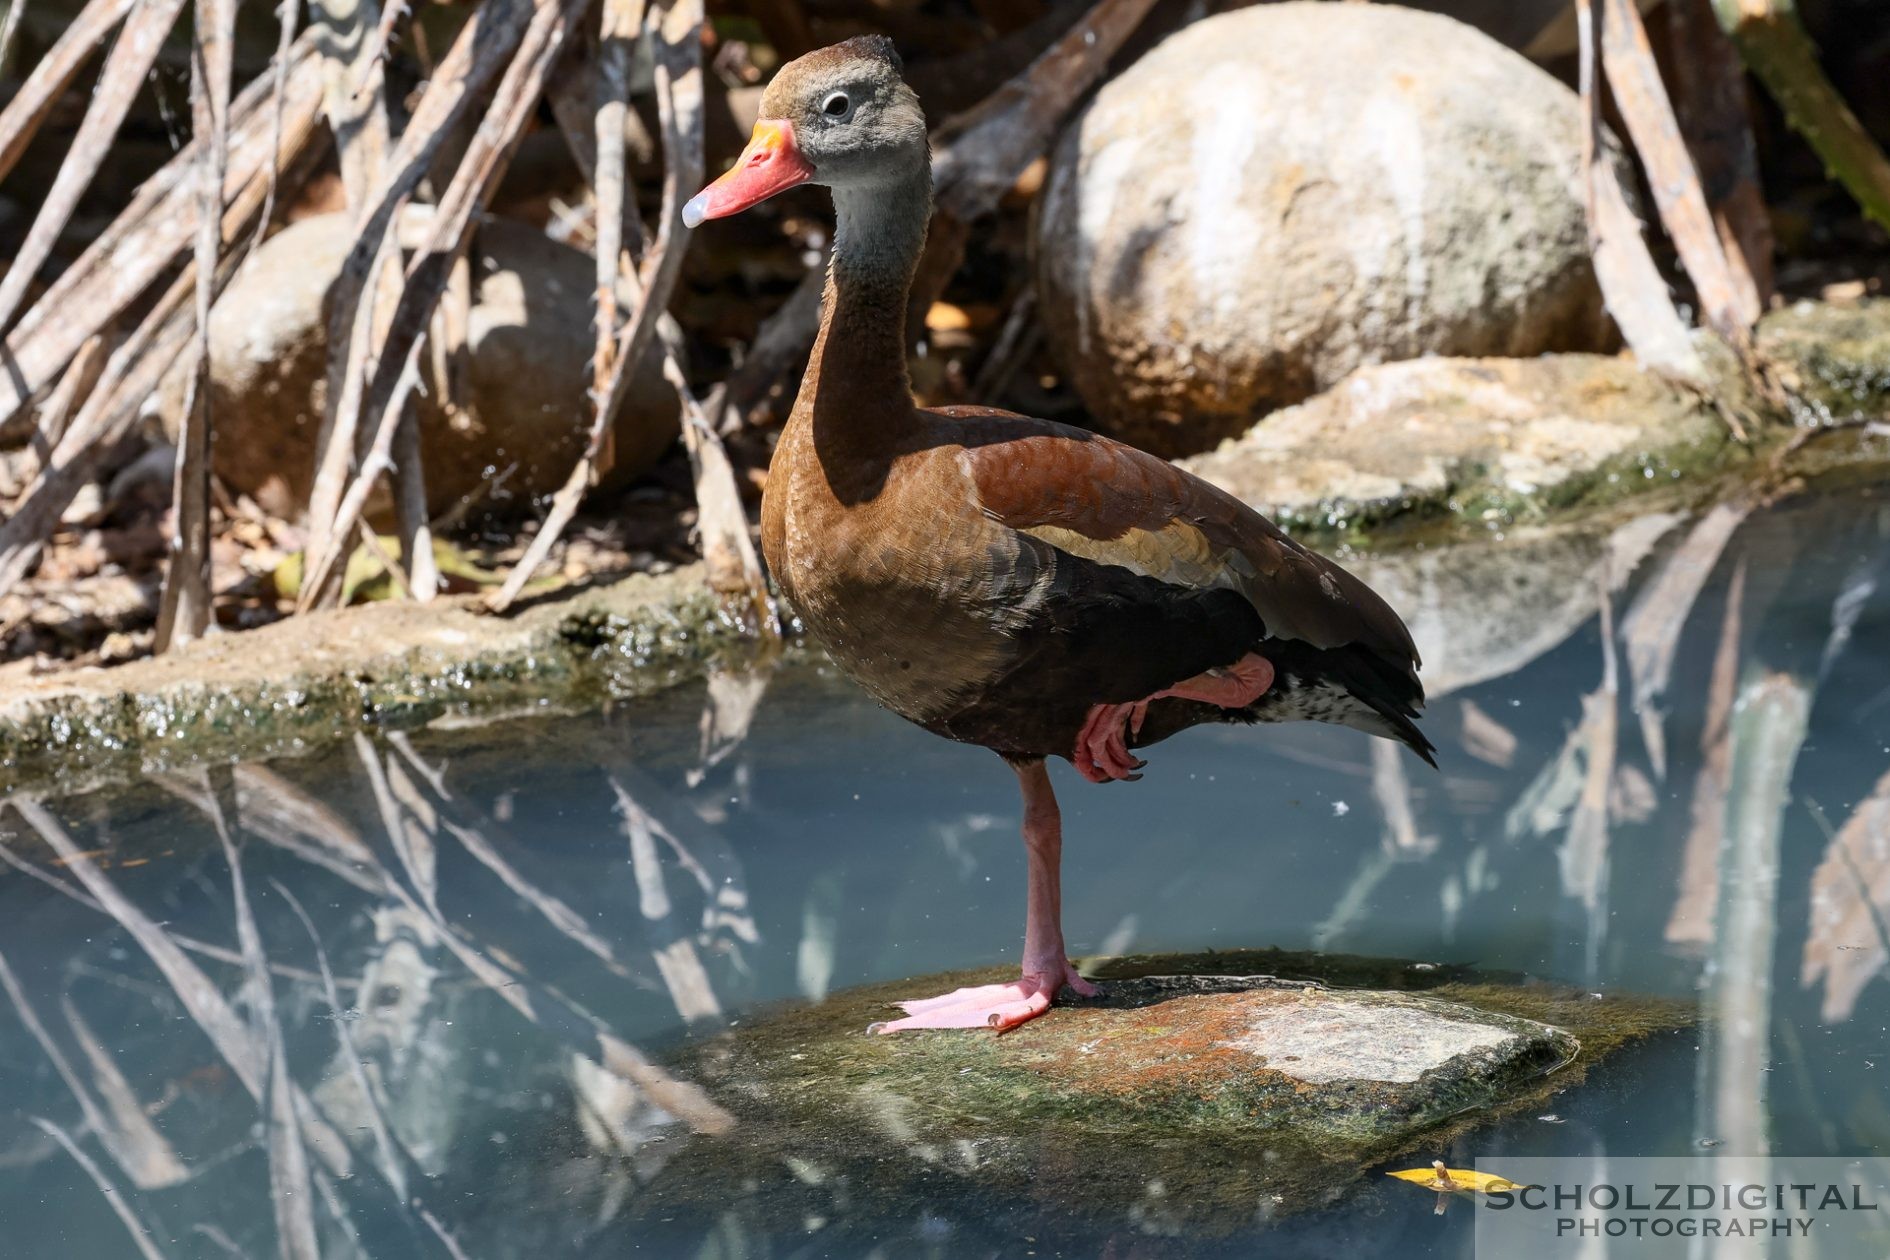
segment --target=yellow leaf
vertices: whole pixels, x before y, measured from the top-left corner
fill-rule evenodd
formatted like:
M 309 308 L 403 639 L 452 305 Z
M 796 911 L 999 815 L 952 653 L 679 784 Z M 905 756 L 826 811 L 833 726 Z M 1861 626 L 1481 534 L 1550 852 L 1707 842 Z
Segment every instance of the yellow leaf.
M 1490 1193 L 1521 1190 L 1528 1187 L 1494 1174 L 1470 1170 L 1448 1169 L 1439 1160 L 1429 1168 L 1390 1172 L 1389 1176 L 1419 1185 L 1428 1189 L 1445 1192 L 1461 1192 Z
M 925 316 L 925 326 L 933 332 L 962 331 L 969 330 L 972 326 L 972 319 L 964 309 L 946 302 L 940 301 L 932 303 Z

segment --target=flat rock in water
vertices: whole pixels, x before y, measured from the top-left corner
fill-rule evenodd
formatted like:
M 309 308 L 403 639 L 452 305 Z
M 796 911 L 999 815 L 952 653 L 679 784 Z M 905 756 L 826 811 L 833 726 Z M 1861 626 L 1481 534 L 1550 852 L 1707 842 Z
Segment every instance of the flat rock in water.
M 1322 1147 L 1367 1146 L 1399 1137 L 1469 1108 L 1496 1104 L 1511 1090 L 1571 1061 L 1580 1048 L 1576 1038 L 1550 1025 L 1412 994 L 1346 991 L 1252 977 L 1152 976 L 1110 982 L 1103 998 L 1061 1008 L 1004 1037 L 955 1031 L 853 1039 L 774 1064 L 770 1091 L 827 1093 L 835 1071 L 874 1072 L 863 1114 L 881 1114 L 888 1099 L 901 1098 L 914 1107 L 961 1109 L 967 1116 L 1003 1114 L 1007 1124 L 1026 1122 L 1117 1130 L 1127 1124 L 1147 1133 L 1215 1127 L 1303 1139 Z
M 1383 963 L 1397 989 L 1339 989 L 1259 975 L 1147 974 L 1108 979 L 1101 999 L 1064 1000 L 1045 1016 L 1007 1035 L 960 1029 L 877 1036 L 866 1031 L 899 998 L 996 978 L 991 975 L 933 977 L 835 995 L 819 1007 L 790 1010 L 695 1047 L 676 1067 L 736 1116 L 739 1141 L 698 1143 L 667 1173 L 682 1194 L 717 1193 L 715 1186 L 764 1184 L 783 1165 L 828 1187 L 871 1176 L 875 1195 L 925 1194 L 924 1179 L 949 1172 L 998 1189 L 1019 1185 L 1103 1208 L 1138 1201 L 1154 1186 L 1197 1221 L 1218 1213 L 1287 1212 L 1329 1201 L 1372 1164 L 1539 1099 L 1576 1081 L 1596 1057 L 1629 1036 L 1681 1023 L 1664 1007 L 1655 1017 L 1637 1006 L 1628 1033 L 1608 1022 L 1622 1006 L 1534 986 L 1466 984 L 1450 973 L 1401 971 Z

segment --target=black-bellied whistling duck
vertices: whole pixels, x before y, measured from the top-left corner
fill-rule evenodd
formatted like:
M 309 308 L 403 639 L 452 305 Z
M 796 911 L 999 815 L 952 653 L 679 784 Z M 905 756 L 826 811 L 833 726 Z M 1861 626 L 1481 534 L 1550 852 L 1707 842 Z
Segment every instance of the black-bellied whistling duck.
M 1310 719 L 1341 723 L 1404 742 L 1428 761 L 1433 748 L 1412 721 L 1423 699 L 1415 647 L 1401 619 L 1360 580 L 1295 542 L 1235 498 L 1156 457 L 1083 430 L 983 407 L 916 408 L 911 397 L 904 336 L 908 294 L 931 214 L 930 164 L 924 118 L 890 41 L 864 36 L 795 59 L 767 88 L 752 138 L 735 167 L 687 203 L 687 224 L 734 214 L 800 183 L 830 187 L 838 225 L 819 334 L 796 404 L 774 454 L 762 511 L 763 550 L 775 580 L 832 658 L 882 705 L 937 734 L 990 748 L 1011 764 L 1022 786 L 1028 878 L 1026 931 L 1021 980 L 902 1004 L 908 1015 L 879 1028 L 1013 1027 L 1043 1012 L 1062 988 L 1095 993 L 1069 963 L 1060 924 L 1060 818 L 1044 759 L 1065 756 L 1092 782 L 1133 779 L 1144 764 L 1129 752 L 1198 723 Z

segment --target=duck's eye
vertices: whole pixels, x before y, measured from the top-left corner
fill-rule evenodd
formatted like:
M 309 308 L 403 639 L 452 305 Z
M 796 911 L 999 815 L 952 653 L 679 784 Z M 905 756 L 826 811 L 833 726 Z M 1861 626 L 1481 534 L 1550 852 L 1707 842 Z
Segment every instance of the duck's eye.
M 846 93 L 837 91 L 828 95 L 823 101 L 821 107 L 824 114 L 836 118 L 843 117 L 849 113 L 851 108 L 851 102 Z

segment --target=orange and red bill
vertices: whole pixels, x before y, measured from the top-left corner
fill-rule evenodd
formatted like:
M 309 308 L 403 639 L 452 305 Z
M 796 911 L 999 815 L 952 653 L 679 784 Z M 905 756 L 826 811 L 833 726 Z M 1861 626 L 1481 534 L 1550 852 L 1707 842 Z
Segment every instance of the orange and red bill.
M 815 170 L 799 150 L 790 121 L 763 118 L 756 122 L 750 141 L 734 166 L 688 201 L 681 212 L 686 227 L 695 228 L 705 221 L 735 215 L 777 194 L 811 180 Z

